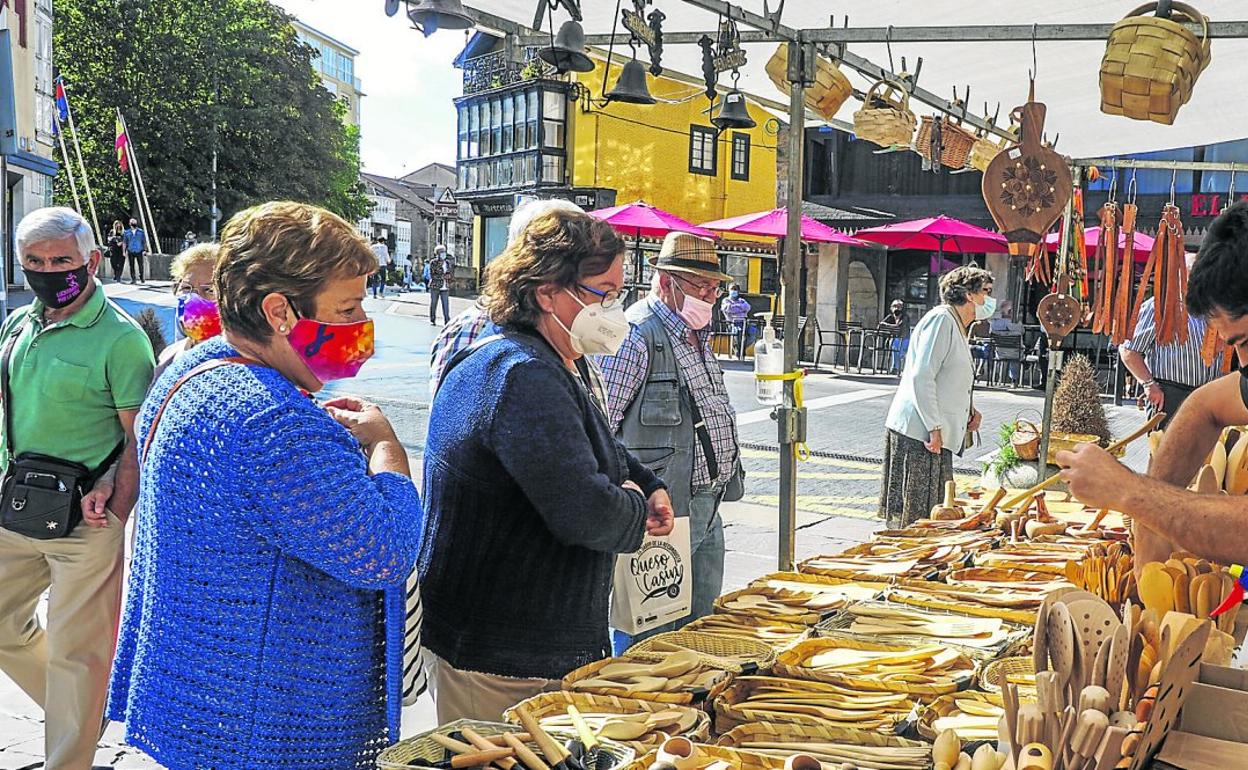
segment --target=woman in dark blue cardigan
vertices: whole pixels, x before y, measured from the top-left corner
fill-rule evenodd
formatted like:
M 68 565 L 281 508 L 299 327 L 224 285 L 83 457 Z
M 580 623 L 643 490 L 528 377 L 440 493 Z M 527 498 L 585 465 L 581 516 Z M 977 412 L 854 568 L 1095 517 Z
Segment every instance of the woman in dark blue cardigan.
M 672 512 L 664 485 L 614 438 L 596 394 L 596 372 L 583 355 L 608 352 L 627 335 L 619 294 L 623 287 L 623 243 L 608 225 L 578 212 L 557 211 L 538 217 L 489 267 L 483 301 L 487 314 L 504 332 L 463 351 L 454 359 L 433 402 L 425 454 L 426 526 L 419 559 L 426 648 L 434 653 L 430 676 L 441 722 L 461 717 L 498 720 L 506 706 L 554 686 L 565 672 L 608 655 L 608 606 L 615 555 L 637 550 L 645 533 L 670 533 Z

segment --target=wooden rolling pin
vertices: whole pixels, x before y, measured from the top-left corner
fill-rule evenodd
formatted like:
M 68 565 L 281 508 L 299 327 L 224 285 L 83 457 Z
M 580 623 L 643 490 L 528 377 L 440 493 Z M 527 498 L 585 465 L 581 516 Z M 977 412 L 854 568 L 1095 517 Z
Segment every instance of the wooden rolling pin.
M 1166 417 L 1166 413 L 1158 412 L 1139 428 L 1124 438 L 1111 444 L 1107 449 L 1111 454 L 1124 447 L 1151 431 Z M 1060 478 L 1059 474 L 1055 474 L 1004 502 L 1000 507 L 1004 509 L 1013 508 L 1019 503 L 1055 484 Z
M 511 733 L 505 733 L 502 738 L 514 751 L 515 755 L 524 766 L 530 770 L 550 770 L 550 767 L 535 754 L 521 741 Z

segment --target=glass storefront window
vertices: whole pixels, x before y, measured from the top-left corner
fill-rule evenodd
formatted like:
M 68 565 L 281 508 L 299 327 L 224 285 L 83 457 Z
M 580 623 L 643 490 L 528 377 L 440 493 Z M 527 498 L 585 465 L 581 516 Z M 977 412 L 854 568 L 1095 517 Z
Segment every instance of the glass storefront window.
M 543 137 L 542 144 L 543 148 L 549 148 L 560 149 L 564 148 L 564 123 L 559 120 L 543 119 Z

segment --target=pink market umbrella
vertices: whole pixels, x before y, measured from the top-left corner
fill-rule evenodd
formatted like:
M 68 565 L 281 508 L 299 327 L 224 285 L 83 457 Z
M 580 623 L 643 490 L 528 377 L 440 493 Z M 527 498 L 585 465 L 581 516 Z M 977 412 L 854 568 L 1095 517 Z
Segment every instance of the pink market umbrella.
M 592 216 L 608 223 L 621 232 L 630 235 L 661 238 L 671 231 L 689 232 L 703 237 L 714 238 L 716 234 L 697 226 L 673 214 L 641 201 L 588 212 Z
M 1008 253 L 1008 241 L 1001 235 L 963 221 L 941 215 L 937 217 L 920 219 L 860 230 L 856 233 L 857 237 L 893 248 L 933 251 L 940 253 L 951 251 L 957 253 Z
M 704 223 L 700 226 L 709 230 L 784 239 L 787 234 L 787 208 L 781 208 L 759 212 Z M 834 243 L 855 246 L 868 246 L 863 241 L 844 234 L 804 214 L 801 218 L 801 237 L 803 241 Z
M 1138 263 L 1146 262 L 1155 239 L 1141 232 L 1136 232 L 1133 242 L 1134 261 Z M 1092 227 L 1085 230 L 1085 245 L 1089 259 L 1094 257 L 1100 234 L 1100 227 Z M 1046 236 L 1044 242 L 1049 252 L 1057 252 L 1060 242 L 1060 232 L 1054 232 Z M 1125 248 L 1126 239 L 1123 233 L 1119 232 L 1118 243 L 1119 250 Z

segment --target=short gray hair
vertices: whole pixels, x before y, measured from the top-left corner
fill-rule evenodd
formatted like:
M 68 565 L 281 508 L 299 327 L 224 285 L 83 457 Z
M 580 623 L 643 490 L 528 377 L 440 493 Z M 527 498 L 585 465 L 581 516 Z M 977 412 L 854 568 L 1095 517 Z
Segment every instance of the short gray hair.
M 941 298 L 945 304 L 957 306 L 964 305 L 969 299 L 969 295 L 981 291 L 987 285 L 993 285 L 994 281 L 993 273 L 975 266 L 970 265 L 956 268 L 942 277 L 939 283 Z
M 508 244 L 516 241 L 534 218 L 555 211 L 564 211 L 576 213 L 585 213 L 583 208 L 568 200 L 554 198 L 556 199 L 536 199 L 527 201 L 513 212 L 508 229 Z
M 73 236 L 77 243 L 80 257 L 85 261 L 93 250 L 97 248 L 93 231 L 87 221 L 76 211 L 67 207 L 46 207 L 34 210 L 22 218 L 16 229 L 17 248 L 19 260 L 23 258 L 28 248 L 34 244 Z

